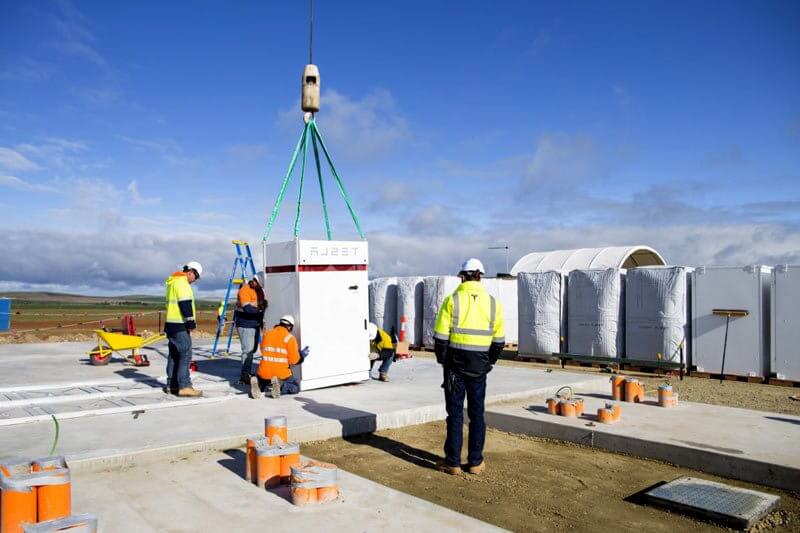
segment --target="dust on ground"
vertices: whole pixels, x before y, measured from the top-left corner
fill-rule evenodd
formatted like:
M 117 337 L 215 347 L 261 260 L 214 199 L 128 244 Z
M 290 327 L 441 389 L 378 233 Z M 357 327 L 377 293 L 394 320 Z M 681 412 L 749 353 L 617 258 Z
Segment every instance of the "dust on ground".
M 800 495 L 726 479 L 663 463 L 570 444 L 488 430 L 485 449 L 486 471 L 478 476 L 466 474 L 453 476 L 435 471 L 435 461 L 441 456 L 445 430 L 443 421 L 339 439 L 303 444 L 303 454 L 320 460 L 332 462 L 343 469 L 379 483 L 506 529 L 517 531 L 558 531 L 567 530 L 601 532 L 636 531 L 649 532 L 698 532 L 723 530 L 714 525 L 625 500 L 655 484 L 688 475 L 781 495 L 780 506 L 760 524 L 758 531 L 791 532 L 800 530 Z

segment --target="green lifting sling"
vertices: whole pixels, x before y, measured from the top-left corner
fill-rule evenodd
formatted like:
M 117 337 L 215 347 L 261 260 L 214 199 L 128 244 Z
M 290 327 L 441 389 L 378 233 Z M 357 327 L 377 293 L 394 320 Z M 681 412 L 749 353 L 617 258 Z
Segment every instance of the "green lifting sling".
M 352 206 L 351 200 L 338 173 L 312 116 L 305 125 L 304 129 L 292 156 L 290 164 L 272 211 L 263 236 L 263 241 L 267 241 L 284 199 L 287 187 L 297 162 L 298 157 L 302 151 L 301 169 L 296 212 L 294 224 L 294 237 L 299 238 L 303 190 L 309 141 L 310 140 L 313 150 L 316 169 L 320 191 L 327 239 L 332 240 L 330 225 L 320 162 L 319 146 L 321 148 L 339 190 L 355 225 L 360 238 L 365 238 L 358 218 Z

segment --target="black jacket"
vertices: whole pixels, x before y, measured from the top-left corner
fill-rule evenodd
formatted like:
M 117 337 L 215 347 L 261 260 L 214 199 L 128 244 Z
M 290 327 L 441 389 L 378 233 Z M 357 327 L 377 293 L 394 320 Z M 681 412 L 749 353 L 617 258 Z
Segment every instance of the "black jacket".
M 479 377 L 488 374 L 501 355 L 504 347 L 503 343 L 492 343 L 487 351 L 478 352 L 452 348 L 449 345 L 449 341 L 434 339 L 435 343 L 434 348 L 435 353 L 438 363 L 467 377 Z

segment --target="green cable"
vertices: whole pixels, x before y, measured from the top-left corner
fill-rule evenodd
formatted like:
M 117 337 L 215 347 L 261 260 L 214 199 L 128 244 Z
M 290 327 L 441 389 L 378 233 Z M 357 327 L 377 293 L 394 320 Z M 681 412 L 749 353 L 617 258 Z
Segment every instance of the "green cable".
M 321 172 L 319 155 L 316 138 L 313 134 L 311 136 L 319 185 L 320 189 L 323 212 L 325 226 L 327 238 L 327 240 L 332 240 L 329 218 L 328 213 L 325 193 L 323 180 Z
M 300 139 L 296 147 L 290 163 L 289 168 L 283 182 L 277 199 L 274 206 L 262 239 L 264 241 L 268 240 L 272 228 L 284 198 L 286 189 L 292 173 L 294 169 L 299 152 L 306 137 L 306 131 L 309 127 L 309 124 L 306 124 Z
M 316 135 L 316 137 L 319 142 L 340 191 L 352 218 L 358 232 L 361 238 L 365 238 L 364 234 L 357 216 L 351 204 L 350 198 L 337 172 L 334 164 L 328 152 L 324 142 L 314 121 L 309 121 L 309 125 L 312 129 L 312 133 Z
M 49 456 L 53 456 L 57 447 L 58 442 L 60 433 L 60 429 L 58 421 L 54 415 L 50 415 L 55 425 L 55 434 L 52 446 L 50 450 Z
M 300 226 L 301 208 L 303 193 L 304 176 L 307 156 L 308 146 L 307 140 L 309 135 L 309 129 L 305 127 L 303 134 L 303 138 L 302 142 L 303 146 L 303 151 L 301 164 L 300 181 L 299 185 L 297 206 L 296 215 L 294 226 L 294 233 L 295 239 L 299 237 Z

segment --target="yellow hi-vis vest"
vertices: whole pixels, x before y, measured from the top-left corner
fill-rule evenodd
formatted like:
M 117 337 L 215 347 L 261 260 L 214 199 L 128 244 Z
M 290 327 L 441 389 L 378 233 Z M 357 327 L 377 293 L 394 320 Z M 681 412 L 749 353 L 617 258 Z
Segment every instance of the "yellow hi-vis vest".
M 166 291 L 165 295 L 166 305 L 166 323 L 181 324 L 191 321 L 195 321 L 195 304 L 193 292 L 185 272 L 174 272 L 166 281 Z M 191 316 L 184 316 L 181 311 L 179 305 L 179 301 L 191 301 Z
M 445 298 L 438 313 L 434 329 L 434 338 L 441 340 L 448 340 L 450 347 L 457 349 L 482 352 L 487 351 L 492 343 L 505 343 L 502 304 L 489 294 L 478 281 L 462 282 L 453 293 Z

